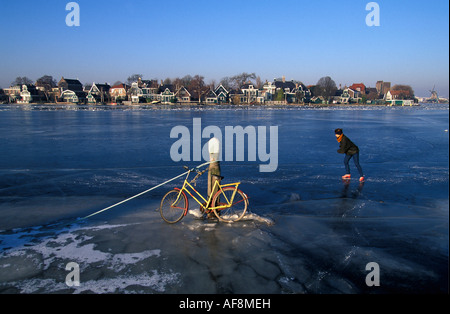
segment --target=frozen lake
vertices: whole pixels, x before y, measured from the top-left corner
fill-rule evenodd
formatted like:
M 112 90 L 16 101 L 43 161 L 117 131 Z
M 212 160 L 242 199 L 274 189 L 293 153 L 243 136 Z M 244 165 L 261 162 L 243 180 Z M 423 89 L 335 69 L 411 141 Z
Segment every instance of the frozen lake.
M 416 107 L 343 107 L 333 108 L 273 107 L 269 108 L 251 107 L 77 107 L 0 105 L 0 293 L 261 293 L 265 294 L 300 293 L 448 293 L 449 185 L 449 105 L 423 105 Z M 227 224 L 198 219 L 195 204 L 190 198 L 191 212 L 179 224 L 167 225 L 157 211 L 162 197 L 167 191 L 182 184 L 182 179 L 86 220 L 78 219 L 150 188 L 184 172 L 182 165 L 196 166 L 202 162 L 173 162 L 169 152 L 176 139 L 169 137 L 173 127 L 182 126 L 193 129 L 193 118 L 200 118 L 203 126 L 278 126 L 278 169 L 274 172 L 259 172 L 260 161 L 221 162 L 224 183 L 242 181 L 241 187 L 250 197 L 249 215 L 242 222 Z M 361 148 L 360 161 L 367 178 L 363 186 L 359 184 L 354 163 L 350 162 L 354 179 L 345 185 L 340 178 L 344 174 L 343 155 L 337 154 L 338 145 L 333 130 L 338 127 Z M 68 263 L 78 263 L 80 271 L 80 286 L 66 285 Z M 372 272 L 365 268 L 370 262 L 379 264 L 379 286 L 367 286 L 366 279 Z M 206 193 L 206 175 L 196 185 Z

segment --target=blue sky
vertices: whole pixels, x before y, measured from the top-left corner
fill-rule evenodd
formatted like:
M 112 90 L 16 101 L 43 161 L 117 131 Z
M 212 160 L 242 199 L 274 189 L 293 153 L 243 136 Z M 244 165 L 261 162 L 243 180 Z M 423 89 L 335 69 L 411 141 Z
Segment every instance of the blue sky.
M 16 1 L 0 0 L 1 17 L 0 22 L 0 87 L 7 87 L 18 76 L 27 76 L 34 80 L 48 73 L 58 80 L 63 76 L 67 78 L 79 78 L 82 83 L 125 81 L 130 74 L 141 73 L 145 79 L 165 79 L 199 74 L 204 76 L 206 82 L 245 72 L 254 72 L 264 80 L 284 76 L 288 79 L 300 80 L 307 85 L 314 84 L 323 76 L 330 76 L 337 84 L 348 85 L 361 82 L 373 88 L 377 80 L 389 81 L 393 84 L 410 84 L 418 96 L 428 96 L 428 90 L 435 86 L 441 96 L 449 96 L 449 2 L 445 0 L 418 1 L 390 0 L 376 1 L 380 8 L 380 26 L 368 27 L 365 21 L 369 13 L 366 9 L 367 0 L 317 0 L 313 1 L 297 0 L 223 0 L 159 1 L 77 0 L 80 7 L 80 27 L 68 27 L 64 21 L 70 12 L 65 10 L 68 0 L 31 1 L 27 0 Z

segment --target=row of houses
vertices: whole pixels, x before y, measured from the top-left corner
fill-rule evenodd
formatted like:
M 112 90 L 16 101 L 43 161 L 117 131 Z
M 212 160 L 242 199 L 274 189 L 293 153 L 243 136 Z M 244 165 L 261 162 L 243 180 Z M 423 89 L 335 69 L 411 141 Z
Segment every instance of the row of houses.
M 304 84 L 279 79 L 272 82 L 266 82 L 261 90 L 249 82 L 244 84 L 238 89 L 234 90 L 224 87 L 221 83 L 218 87 L 202 86 L 197 88 L 160 83 L 154 80 L 139 80 L 129 85 L 123 83 L 112 86 L 106 83 L 102 84 L 95 83 L 84 87 L 78 79 L 68 79 L 63 77 L 51 91 L 41 86 L 29 85 L 19 85 L 4 89 L 4 93 L 9 97 L 9 102 L 26 103 L 44 101 L 49 101 L 69 103 L 87 103 L 91 104 L 104 103 L 120 103 L 124 102 L 139 103 L 203 103 L 210 104 L 241 103 L 245 104 L 262 103 L 274 101 L 277 94 L 282 89 L 283 99 L 279 100 L 290 103 L 303 102 L 310 99 L 311 94 Z
M 149 81 L 141 80 L 133 83 L 129 86 L 122 84 L 110 87 L 109 95 L 112 102 L 119 102 L 126 99 L 132 103 L 162 103 L 166 104 L 175 103 L 194 103 L 217 104 L 226 104 L 230 103 L 237 104 L 261 104 L 275 101 L 277 93 L 282 89 L 283 99 L 278 100 L 287 103 L 295 103 L 309 101 L 311 94 L 304 84 L 291 81 L 282 80 L 275 79 L 274 82 L 266 82 L 263 87 L 259 89 L 251 82 L 244 83 L 239 89 L 234 89 L 226 88 L 222 83 L 215 87 L 211 86 L 201 87 L 189 87 L 171 84 L 158 83 L 153 80 Z M 99 88 L 95 88 L 95 83 L 88 94 L 88 102 L 92 103 L 98 101 Z M 107 87 L 102 85 L 106 92 Z
M 82 83 L 77 79 L 69 79 L 62 77 L 57 86 L 48 91 L 48 87 L 31 85 L 14 86 L 4 90 L 4 94 L 9 96 L 9 102 L 26 103 L 43 101 L 82 104 L 127 103 L 131 104 L 146 103 L 160 103 L 167 104 L 180 103 L 233 104 L 314 103 L 318 104 L 327 102 L 338 104 L 358 103 L 366 101 L 369 95 L 371 100 L 380 100 L 387 101 L 396 99 L 396 94 L 390 90 L 390 83 L 377 82 L 377 88 L 367 88 L 363 83 L 358 83 L 351 86 L 337 89 L 334 95 L 326 99 L 322 96 L 315 95 L 314 86 L 305 86 L 302 82 L 288 81 L 283 77 L 270 82 L 266 81 L 259 89 L 251 82 L 247 82 L 237 89 L 226 88 L 222 83 L 216 87 L 211 86 L 191 87 L 169 84 L 159 83 L 155 80 L 139 80 L 129 85 L 123 83 L 112 86 L 106 83 L 102 84 L 95 83 L 83 87 Z

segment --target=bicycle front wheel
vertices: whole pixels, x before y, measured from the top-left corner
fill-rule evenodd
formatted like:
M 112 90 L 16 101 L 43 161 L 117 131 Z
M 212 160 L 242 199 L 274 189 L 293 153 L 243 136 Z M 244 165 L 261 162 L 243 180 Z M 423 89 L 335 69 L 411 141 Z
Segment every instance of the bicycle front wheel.
M 248 199 L 246 195 L 241 191 L 237 190 L 233 187 L 227 187 L 219 191 L 218 191 L 214 197 L 212 204 L 215 204 L 214 212 L 217 218 L 221 221 L 229 223 L 234 222 L 241 220 L 244 216 L 246 212 L 248 204 Z M 234 192 L 234 199 L 232 199 Z
M 184 216 L 187 211 L 188 203 L 186 195 L 178 190 L 172 190 L 167 193 L 163 198 L 161 202 L 160 208 L 160 212 L 162 219 L 168 223 L 173 224 L 179 222 Z

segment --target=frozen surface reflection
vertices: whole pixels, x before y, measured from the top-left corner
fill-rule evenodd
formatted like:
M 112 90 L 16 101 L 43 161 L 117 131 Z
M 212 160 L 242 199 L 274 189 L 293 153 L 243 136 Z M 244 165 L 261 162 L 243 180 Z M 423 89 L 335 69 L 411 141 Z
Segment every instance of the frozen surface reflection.
M 415 108 L 356 107 L 330 108 L 183 108 L 144 107 L 132 110 L 100 108 L 78 108 L 58 110 L 44 106 L 25 109 L 12 106 L 1 107 L 0 123 L 0 293 L 301 293 L 446 293 L 448 288 L 448 130 L 448 107 L 422 106 Z M 243 190 L 250 196 L 249 214 L 242 222 L 227 224 L 201 219 L 195 205 L 179 224 L 169 225 L 163 222 L 157 210 L 162 196 L 170 189 L 181 184 L 181 180 L 87 220 L 77 219 L 143 191 L 183 172 L 182 164 L 170 161 L 170 129 L 177 125 L 192 126 L 192 118 L 201 118 L 205 125 L 216 125 L 221 128 L 230 125 L 277 125 L 279 129 L 279 167 L 275 173 L 259 173 L 258 162 L 222 162 L 222 170 L 226 182 L 241 181 Z M 368 179 L 362 186 L 356 179 L 346 184 L 340 180 L 344 168 L 332 130 L 340 126 L 361 149 L 361 162 Z M 66 264 L 74 262 L 80 265 L 80 287 L 66 286 Z M 380 287 L 366 286 L 366 264 L 376 262 L 380 267 Z M 199 189 L 207 188 L 204 180 L 199 182 Z

